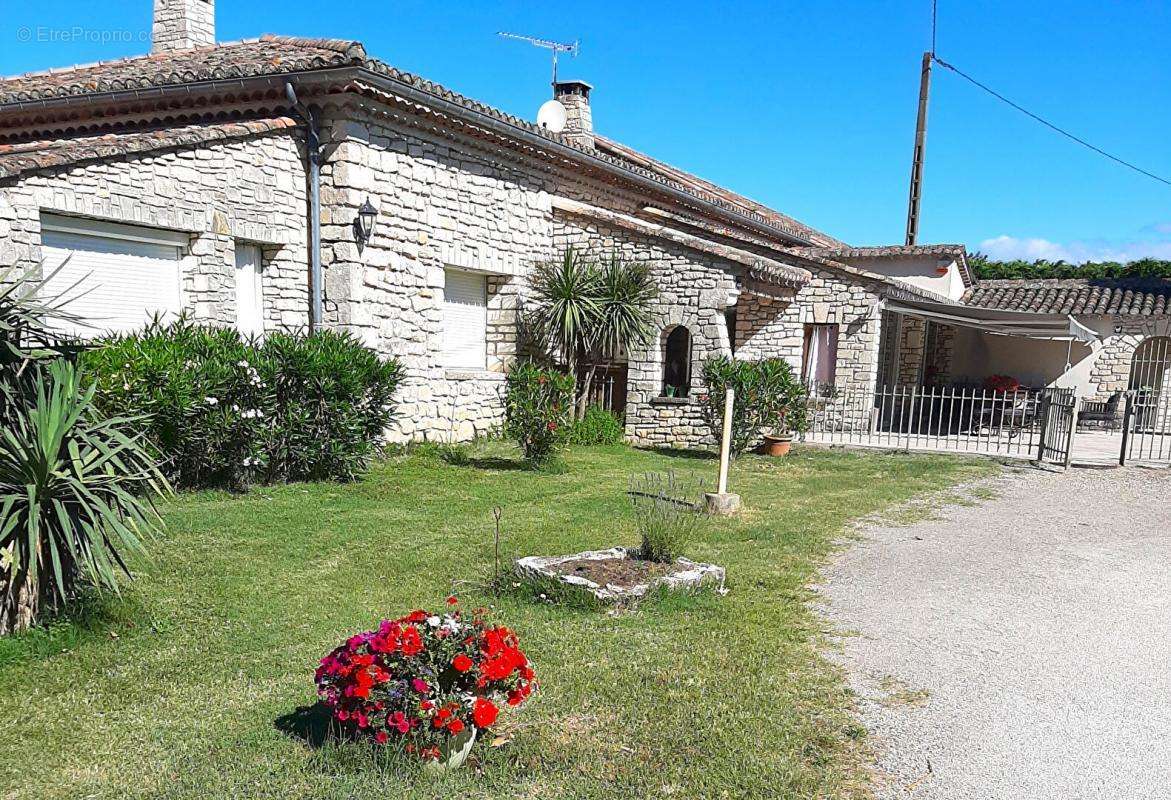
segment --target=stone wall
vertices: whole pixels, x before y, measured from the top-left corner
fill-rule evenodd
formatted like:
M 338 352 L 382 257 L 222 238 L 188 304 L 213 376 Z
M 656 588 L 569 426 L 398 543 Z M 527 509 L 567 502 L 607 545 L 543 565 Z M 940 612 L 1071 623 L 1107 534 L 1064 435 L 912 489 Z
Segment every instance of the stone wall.
M 1129 389 L 1131 365 L 1136 349 L 1146 338 L 1171 335 L 1171 320 L 1150 318 L 1143 320 L 1102 320 L 1099 325 L 1090 324 L 1101 332 L 1108 327 L 1109 333 L 1103 344 L 1103 351 L 1097 358 L 1091 370 L 1091 393 L 1089 399 L 1104 400 L 1116 392 Z M 1116 334 L 1115 328 L 1121 328 Z
M 287 132 L 205 145 L 201 147 L 116 158 L 103 162 L 50 170 L 0 182 L 0 266 L 37 267 L 41 258 L 41 212 L 81 216 L 119 223 L 161 228 L 191 234 L 189 250 L 181 264 L 183 306 L 195 319 L 232 326 L 236 322 L 234 245 L 237 239 L 261 246 L 264 254 L 263 287 L 266 326 L 298 328 L 307 324 L 308 284 L 303 160 L 297 140 Z

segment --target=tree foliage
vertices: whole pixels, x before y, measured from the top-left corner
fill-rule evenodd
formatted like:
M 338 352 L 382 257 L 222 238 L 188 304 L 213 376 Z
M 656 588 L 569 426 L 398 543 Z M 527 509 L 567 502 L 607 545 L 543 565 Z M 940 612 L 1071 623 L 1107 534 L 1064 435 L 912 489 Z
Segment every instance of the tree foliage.
M 1147 258 L 1128 262 L 1088 262 L 1080 264 L 1073 264 L 1063 261 L 1034 260 L 995 261 L 980 252 L 969 255 L 968 262 L 976 279 L 985 280 L 1015 279 L 1019 280 L 1068 279 L 1110 280 L 1127 279 L 1156 279 L 1171 278 L 1171 261 Z

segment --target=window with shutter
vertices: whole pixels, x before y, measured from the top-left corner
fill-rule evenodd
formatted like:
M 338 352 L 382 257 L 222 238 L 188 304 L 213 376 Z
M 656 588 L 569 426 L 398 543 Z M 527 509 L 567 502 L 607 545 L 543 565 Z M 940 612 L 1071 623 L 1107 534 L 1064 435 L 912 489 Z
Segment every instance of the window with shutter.
M 481 274 L 449 269 L 445 273 L 444 299 L 443 362 L 446 367 L 464 369 L 485 369 L 487 358 L 487 296 L 486 277 Z
M 180 266 L 185 250 L 186 234 L 88 219 L 42 215 L 42 261 L 47 279 L 43 288 L 48 295 L 64 293 L 70 299 L 65 308 L 88 324 L 61 324 L 67 332 L 87 338 L 109 331 L 126 332 L 141 329 L 155 315 L 165 321 L 174 319 L 181 309 Z
M 264 329 L 262 272 L 263 262 L 261 247 L 237 241 L 235 249 L 235 273 L 237 317 L 237 329 L 245 336 L 261 335 Z

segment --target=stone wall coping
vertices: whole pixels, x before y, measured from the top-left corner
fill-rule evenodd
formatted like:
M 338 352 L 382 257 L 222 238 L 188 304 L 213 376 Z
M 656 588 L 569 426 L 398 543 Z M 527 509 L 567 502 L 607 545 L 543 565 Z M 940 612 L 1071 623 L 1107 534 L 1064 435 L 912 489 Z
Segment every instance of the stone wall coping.
M 501 382 L 505 380 L 507 376 L 503 373 L 487 369 L 463 369 L 449 368 L 444 370 L 444 377 L 448 380 L 465 381 L 480 380 L 497 382 Z
M 650 399 L 650 405 L 667 406 L 684 406 L 692 404 L 692 398 L 688 397 L 657 396 Z

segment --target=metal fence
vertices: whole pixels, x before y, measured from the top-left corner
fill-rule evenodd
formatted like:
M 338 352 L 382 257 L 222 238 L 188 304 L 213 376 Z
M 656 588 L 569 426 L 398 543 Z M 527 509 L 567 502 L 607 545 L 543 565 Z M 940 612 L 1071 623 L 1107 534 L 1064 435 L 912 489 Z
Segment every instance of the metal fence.
M 1171 390 L 1138 389 L 1126 392 L 1123 420 L 1123 436 L 1120 463 L 1124 465 L 1130 463 L 1171 463 Z
M 1076 401 L 1072 389 L 1019 390 L 1003 392 L 967 387 L 935 387 L 893 386 L 876 389 L 811 387 L 809 404 L 810 424 L 804 440 L 815 443 L 869 446 L 896 449 L 978 453 L 1068 463 L 1075 427 Z

